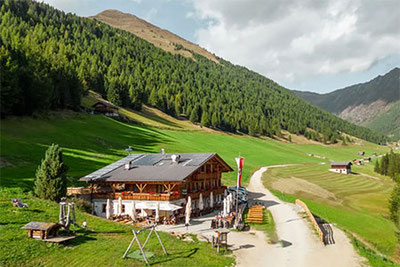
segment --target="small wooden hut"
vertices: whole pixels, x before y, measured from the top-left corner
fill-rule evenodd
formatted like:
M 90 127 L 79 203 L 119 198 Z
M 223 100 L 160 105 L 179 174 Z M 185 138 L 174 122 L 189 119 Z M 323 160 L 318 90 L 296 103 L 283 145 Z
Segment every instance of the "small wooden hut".
M 28 230 L 28 236 L 32 238 L 38 239 L 42 239 L 44 240 L 50 238 L 59 236 L 58 235 L 59 230 L 61 227 L 61 225 L 57 223 L 37 222 L 33 221 L 29 223 L 22 227 L 22 229 Z

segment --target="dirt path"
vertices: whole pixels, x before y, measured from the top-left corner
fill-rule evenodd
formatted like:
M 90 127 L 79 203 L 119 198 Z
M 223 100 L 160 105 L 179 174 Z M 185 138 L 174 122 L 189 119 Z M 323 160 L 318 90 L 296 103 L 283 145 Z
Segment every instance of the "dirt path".
M 274 245 L 267 243 L 263 232 L 257 231 L 252 231 L 247 233 L 239 232 L 231 232 L 229 236 L 229 243 L 234 244 L 232 248 L 237 259 L 237 266 L 305 266 L 309 267 L 330 266 L 344 266 L 349 267 L 358 266 L 362 266 L 361 262 L 365 260 L 357 254 L 346 235 L 341 231 L 332 225 L 334 242 L 336 244 L 324 246 L 313 231 L 307 221 L 299 213 L 301 208 L 293 204 L 283 202 L 269 192 L 262 184 L 261 176 L 269 167 L 263 167 L 254 173 L 250 181 L 248 188 L 250 193 L 249 198 L 262 203 L 271 211 L 275 221 L 277 233 L 281 242 Z M 272 167 L 282 167 L 287 165 L 269 166 Z

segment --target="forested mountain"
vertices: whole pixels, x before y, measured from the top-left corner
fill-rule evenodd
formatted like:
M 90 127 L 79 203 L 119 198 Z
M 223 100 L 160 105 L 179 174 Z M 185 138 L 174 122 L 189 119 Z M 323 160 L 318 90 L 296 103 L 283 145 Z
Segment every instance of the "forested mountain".
M 79 109 L 81 95 L 86 93 L 90 89 L 98 92 L 114 104 L 139 109 L 143 103 L 154 106 L 174 116 L 186 116 L 194 122 L 232 132 L 240 131 L 252 135 L 280 135 L 282 129 L 323 140 L 335 142 L 341 131 L 374 142 L 383 142 L 385 137 L 365 128 L 356 126 L 314 106 L 297 97 L 293 93 L 270 80 L 243 67 L 233 65 L 219 58 L 219 64 L 193 53 L 195 60 L 166 52 L 126 31 L 113 28 L 101 22 L 57 10 L 45 4 L 32 1 L 20 1 L 0 0 L 0 53 L 1 79 L 1 115 L 24 115 L 43 110 L 65 108 Z M 313 129 L 311 135 L 309 128 Z
M 324 109 L 344 119 L 357 124 L 366 126 L 384 134 L 391 135 L 400 139 L 400 119 L 398 114 L 400 97 L 400 68 L 395 68 L 383 76 L 379 76 L 368 82 L 351 86 L 325 94 L 320 94 L 309 92 L 294 91 L 296 95 L 300 96 L 307 101 Z

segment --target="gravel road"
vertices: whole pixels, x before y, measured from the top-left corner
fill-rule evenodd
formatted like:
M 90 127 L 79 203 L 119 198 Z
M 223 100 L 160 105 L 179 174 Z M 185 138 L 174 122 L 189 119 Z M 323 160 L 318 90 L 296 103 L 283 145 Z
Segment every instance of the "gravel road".
M 283 202 L 273 195 L 263 185 L 261 179 L 262 175 L 269 167 L 263 167 L 254 173 L 248 186 L 249 198 L 262 203 L 271 211 L 276 225 L 276 229 L 280 242 L 276 244 L 267 244 L 265 234 L 259 231 L 241 232 L 231 232 L 229 235 L 229 243 L 233 244 L 232 249 L 237 260 L 237 266 L 270 266 L 275 267 L 286 266 L 297 267 L 344 266 L 348 267 L 359 266 L 363 266 L 362 262 L 366 260 L 357 254 L 346 235 L 340 230 L 332 225 L 334 244 L 325 246 L 319 239 L 317 235 L 313 232 L 311 224 L 307 221 L 301 213 L 302 209 L 296 205 Z M 271 167 L 282 167 L 286 165 L 270 166 Z

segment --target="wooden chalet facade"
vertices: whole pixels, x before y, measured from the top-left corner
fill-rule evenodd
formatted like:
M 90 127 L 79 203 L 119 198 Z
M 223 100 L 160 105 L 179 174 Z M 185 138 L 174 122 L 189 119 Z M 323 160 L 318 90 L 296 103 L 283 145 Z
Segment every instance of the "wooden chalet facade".
M 331 166 L 330 171 L 339 173 L 350 174 L 351 172 L 351 167 L 352 163 L 350 162 L 331 162 Z
M 90 198 L 93 204 L 94 213 L 98 216 L 106 217 L 107 202 L 111 200 L 111 215 L 133 215 L 133 207 L 137 213 L 144 212 L 151 215 L 155 213 L 155 207 L 159 208 L 160 216 L 169 216 L 174 213 L 177 215 L 184 212 L 184 207 L 189 196 L 192 200 L 192 213 L 199 209 L 200 194 L 202 195 L 204 210 L 210 206 L 210 195 L 212 194 L 214 208 L 222 203 L 224 191 L 226 187 L 222 185 L 221 180 L 222 173 L 233 171 L 231 167 L 216 153 L 202 154 L 187 153 L 183 154 L 138 154 L 130 155 L 118 161 L 88 175 L 80 179 L 90 184 L 90 188 L 81 188 L 80 191 L 90 192 Z M 122 201 L 122 208 L 119 207 L 119 201 Z M 75 189 L 69 189 L 70 194 Z

